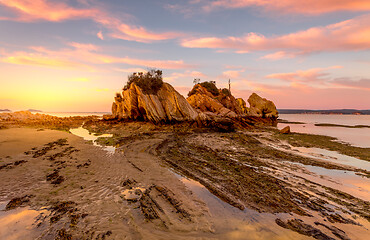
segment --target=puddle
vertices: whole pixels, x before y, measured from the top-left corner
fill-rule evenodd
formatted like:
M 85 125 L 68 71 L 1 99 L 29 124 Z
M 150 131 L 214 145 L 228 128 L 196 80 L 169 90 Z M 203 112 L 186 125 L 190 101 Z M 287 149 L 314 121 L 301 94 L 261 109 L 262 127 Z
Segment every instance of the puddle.
M 362 176 L 356 175 L 356 173 L 352 171 L 347 171 L 331 169 L 328 169 L 316 166 L 307 165 L 299 164 L 311 172 L 317 175 L 316 177 L 305 175 L 305 178 L 312 180 L 320 184 L 340 190 L 350 194 L 366 201 L 370 201 L 370 179 Z M 345 155 L 336 152 L 318 148 L 292 147 L 292 149 L 297 151 L 301 155 L 317 159 L 350 166 L 363 169 L 370 171 L 370 162 L 369 162 Z
M 290 239 L 294 240 L 303 239 L 309 239 L 309 238 L 278 226 L 275 222 L 276 217 L 283 218 L 291 215 L 288 214 L 278 214 L 260 213 L 251 209 L 246 209 L 242 211 L 221 200 L 206 189 L 203 185 L 196 181 L 189 179 L 171 171 L 180 181 L 200 199 L 207 205 L 211 216 L 215 231 L 214 234 L 221 239 L 228 239 L 232 240 L 245 239 L 247 235 L 249 239 L 255 240 L 264 239 Z
M 69 131 L 73 134 L 77 136 L 81 137 L 85 140 L 90 141 L 92 141 L 94 146 L 98 146 L 102 148 L 110 154 L 114 154 L 116 149 L 115 147 L 111 146 L 106 146 L 100 145 L 95 141 L 100 137 L 113 137 L 113 135 L 111 134 L 104 134 L 97 136 L 96 136 L 93 134 L 89 133 L 89 131 L 88 130 L 83 128 L 84 127 L 80 127 L 78 128 L 70 129 Z
M 340 190 L 363 200 L 370 201 L 370 179 L 364 176 L 358 175 L 353 171 L 348 171 L 331 169 L 315 166 L 302 164 L 300 163 L 288 162 L 297 165 L 313 173 L 313 175 L 304 173 L 295 172 L 294 174 L 296 175 L 325 186 Z M 370 163 L 359 159 L 328 150 L 317 148 L 294 147 L 289 145 L 293 152 L 295 154 L 316 159 L 323 161 L 346 165 L 367 170 L 369 171 Z M 269 146 L 282 151 L 291 152 L 285 149 L 268 143 Z
M 32 210 L 27 207 L 18 208 L 13 210 L 5 211 L 2 209 L 6 207 L 6 202 L 1 202 L 0 205 L 1 209 L 0 214 L 0 239 L 12 240 L 29 239 L 36 239 L 42 233 L 42 229 L 37 227 L 38 221 L 38 217 L 41 214 L 45 214 L 48 210 L 39 210 L 41 211 Z
M 353 157 L 341 154 L 337 152 L 319 148 L 294 147 L 290 147 L 294 150 L 297 150 L 300 154 L 307 157 L 311 157 L 323 160 L 346 165 L 351 166 L 356 168 L 360 168 L 365 170 L 370 171 L 370 162 Z
M 311 174 L 295 172 L 294 174 L 316 183 L 339 190 L 366 201 L 370 201 L 370 179 L 363 176 L 356 175 L 356 173 L 352 171 L 347 171 L 331 169 L 328 169 L 316 166 L 306 165 L 298 163 L 292 163 L 304 168 L 314 174 Z

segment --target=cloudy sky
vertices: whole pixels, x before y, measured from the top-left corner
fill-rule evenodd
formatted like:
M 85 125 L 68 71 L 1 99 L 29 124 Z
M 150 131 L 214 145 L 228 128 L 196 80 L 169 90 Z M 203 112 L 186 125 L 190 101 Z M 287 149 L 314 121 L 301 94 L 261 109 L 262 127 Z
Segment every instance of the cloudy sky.
M 278 108 L 298 108 L 321 109 L 349 108 L 370 109 L 370 0 L 364 0 L 150 0 L 0 0 L 0 107 L 15 110 L 34 108 L 46 111 L 110 111 L 114 93 L 120 91 L 127 79 L 127 75 L 135 71 L 143 71 L 151 67 L 163 69 L 164 79 L 184 95 L 191 89 L 194 78 L 217 81 L 217 87 L 226 87 L 228 79 L 231 79 L 233 95 L 246 99 L 253 92 L 274 101 Z

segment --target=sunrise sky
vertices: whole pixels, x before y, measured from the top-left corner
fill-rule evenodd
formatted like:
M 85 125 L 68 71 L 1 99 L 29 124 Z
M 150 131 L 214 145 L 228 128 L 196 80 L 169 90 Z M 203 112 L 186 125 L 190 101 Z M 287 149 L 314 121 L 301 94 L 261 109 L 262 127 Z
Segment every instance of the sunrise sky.
M 178 0 L 0 0 L 0 108 L 19 110 L 31 108 L 47 111 L 110 111 L 114 93 L 120 91 L 131 72 L 146 70 L 149 66 L 163 69 L 164 79 L 184 95 L 192 88 L 194 78 L 217 81 L 217 87 L 226 87 L 229 78 L 232 83 L 232 94 L 247 99 L 252 92 L 274 101 L 278 108 L 332 109 L 345 108 L 370 109 L 370 0 Z

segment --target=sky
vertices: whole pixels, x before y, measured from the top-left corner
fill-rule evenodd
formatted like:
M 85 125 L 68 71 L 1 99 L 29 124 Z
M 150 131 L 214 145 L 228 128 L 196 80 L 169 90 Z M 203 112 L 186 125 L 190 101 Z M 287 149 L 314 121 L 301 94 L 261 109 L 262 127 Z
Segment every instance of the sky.
M 194 77 L 203 81 L 215 81 L 219 88 L 227 87 L 227 81 L 231 79 L 231 91 L 234 96 L 246 99 L 254 92 L 272 101 L 281 109 L 339 109 L 343 108 L 370 109 L 370 0 L 363 0 L 166 0 L 0 0 L 0 109 L 8 108 L 12 110 L 37 109 L 51 112 L 90 111 L 109 112 L 115 93 L 121 91 L 130 73 L 155 68 L 163 70 L 164 80 L 172 85 L 185 97 L 192 87 Z

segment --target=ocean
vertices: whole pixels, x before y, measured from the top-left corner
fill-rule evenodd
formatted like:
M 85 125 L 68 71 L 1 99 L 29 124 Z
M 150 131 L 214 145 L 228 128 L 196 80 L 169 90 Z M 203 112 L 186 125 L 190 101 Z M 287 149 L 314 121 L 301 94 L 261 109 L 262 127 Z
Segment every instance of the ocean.
M 40 114 L 45 114 L 58 117 L 66 117 L 83 116 L 89 116 L 93 115 L 98 116 L 102 116 L 106 114 L 112 114 L 109 112 L 40 112 Z
M 306 133 L 311 134 L 325 135 L 334 137 L 341 141 L 346 142 L 354 146 L 365 147 L 370 147 L 370 128 L 357 128 L 335 127 L 319 126 L 315 126 L 315 124 L 320 123 L 324 123 L 346 125 L 352 126 L 359 125 L 370 125 L 370 115 L 335 115 L 313 114 L 280 114 L 278 118 L 292 122 L 301 122 L 305 124 L 278 123 L 278 128 L 281 129 L 286 126 L 290 126 L 292 132 Z

